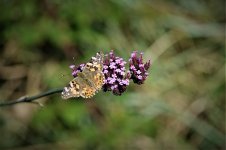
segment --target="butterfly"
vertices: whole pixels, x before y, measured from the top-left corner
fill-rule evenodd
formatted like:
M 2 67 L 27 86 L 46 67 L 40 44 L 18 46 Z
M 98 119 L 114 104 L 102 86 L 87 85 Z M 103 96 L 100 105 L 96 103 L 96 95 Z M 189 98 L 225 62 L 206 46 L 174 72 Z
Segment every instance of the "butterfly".
M 102 87 L 104 83 L 105 77 L 102 71 L 103 67 L 103 60 L 104 56 L 103 53 L 99 52 L 98 52 L 95 57 L 92 57 L 91 61 L 85 64 L 84 68 L 83 68 L 82 72 L 79 72 L 75 78 L 71 81 L 70 81 L 68 86 L 64 87 L 63 92 L 62 90 L 61 96 L 63 99 L 67 99 L 73 97 L 77 97 L 90 98 L 94 96 Z

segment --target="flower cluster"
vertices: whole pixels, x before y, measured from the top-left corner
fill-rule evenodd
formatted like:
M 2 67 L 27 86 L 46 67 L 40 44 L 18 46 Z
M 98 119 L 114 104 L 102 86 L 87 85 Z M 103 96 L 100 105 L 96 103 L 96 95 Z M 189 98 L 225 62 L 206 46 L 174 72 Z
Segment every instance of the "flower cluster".
M 143 53 L 139 53 L 136 51 L 132 52 L 131 56 L 129 60 L 129 71 L 126 71 L 125 64 L 126 66 L 126 60 L 125 62 L 122 58 L 115 56 L 114 51 L 110 51 L 110 53 L 106 55 L 103 61 L 103 72 L 105 76 L 105 82 L 102 88 L 104 92 L 111 91 L 116 95 L 120 95 L 124 92 L 125 92 L 127 87 L 129 84 L 130 79 L 132 79 L 134 83 L 139 84 L 143 84 L 146 79 L 148 75 L 148 70 L 150 67 L 150 60 L 144 64 L 143 61 Z M 78 72 L 82 72 L 83 68 L 84 68 L 85 64 L 80 64 L 79 66 L 71 65 L 70 67 L 72 70 L 72 75 L 73 77 L 77 77 Z
M 123 58 L 117 57 L 115 55 L 113 51 L 112 51 L 108 54 L 107 54 L 103 64 L 103 72 L 105 76 L 105 83 L 103 86 L 103 91 L 111 91 L 116 95 L 121 95 L 126 89 L 129 84 L 130 74 L 129 72 L 126 72 L 126 68 L 125 67 L 126 61 L 123 60 Z
M 131 79 L 132 79 L 134 83 L 139 84 L 143 84 L 146 79 L 148 75 L 148 72 L 147 72 L 150 66 L 150 60 L 144 64 L 143 61 L 143 57 L 142 59 L 143 53 L 138 54 L 137 51 L 135 51 L 131 54 L 131 58 L 129 60 L 129 68 L 131 75 Z

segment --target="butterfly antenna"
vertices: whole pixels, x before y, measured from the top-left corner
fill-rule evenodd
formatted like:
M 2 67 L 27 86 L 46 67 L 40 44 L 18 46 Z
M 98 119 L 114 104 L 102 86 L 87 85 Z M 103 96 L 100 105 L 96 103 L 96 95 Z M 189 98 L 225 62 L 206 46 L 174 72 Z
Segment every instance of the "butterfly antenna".
M 76 62 L 76 60 L 74 56 L 73 58 L 72 56 L 73 62 Z
M 61 74 L 59 78 L 63 78 L 63 77 L 71 75 L 70 76 L 72 75 L 70 74 Z

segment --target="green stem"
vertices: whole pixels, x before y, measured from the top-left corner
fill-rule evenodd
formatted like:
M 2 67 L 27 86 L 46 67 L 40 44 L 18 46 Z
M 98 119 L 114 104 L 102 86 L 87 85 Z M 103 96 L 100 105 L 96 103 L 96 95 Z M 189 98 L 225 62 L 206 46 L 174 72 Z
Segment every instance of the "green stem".
M 54 89 L 47 91 L 43 93 L 38 94 L 30 97 L 26 96 L 20 98 L 12 101 L 0 103 L 0 107 L 9 106 L 19 103 L 27 103 L 32 102 L 40 98 L 50 95 L 57 93 L 59 93 L 63 91 L 63 88 L 57 88 L 59 89 Z

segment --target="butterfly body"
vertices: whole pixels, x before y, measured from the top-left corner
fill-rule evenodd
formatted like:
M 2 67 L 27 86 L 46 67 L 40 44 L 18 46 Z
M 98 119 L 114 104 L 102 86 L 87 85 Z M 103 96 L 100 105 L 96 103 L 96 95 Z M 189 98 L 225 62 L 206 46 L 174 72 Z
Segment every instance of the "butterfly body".
M 76 77 L 71 81 L 67 87 L 65 87 L 61 95 L 63 99 L 67 99 L 73 97 L 77 97 L 90 98 L 96 94 L 102 87 L 104 83 L 104 75 L 102 71 L 103 67 L 103 55 L 102 53 L 98 53 L 97 52 L 96 57 L 92 57 L 91 62 L 90 62 L 85 65 L 83 70 L 77 74 L 77 77 Z

